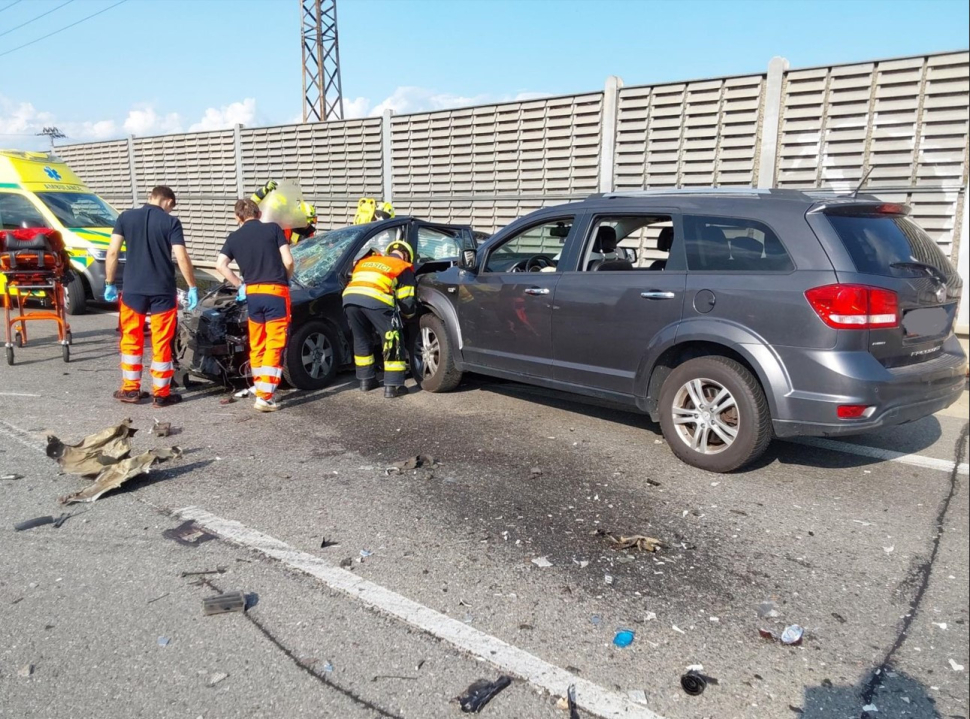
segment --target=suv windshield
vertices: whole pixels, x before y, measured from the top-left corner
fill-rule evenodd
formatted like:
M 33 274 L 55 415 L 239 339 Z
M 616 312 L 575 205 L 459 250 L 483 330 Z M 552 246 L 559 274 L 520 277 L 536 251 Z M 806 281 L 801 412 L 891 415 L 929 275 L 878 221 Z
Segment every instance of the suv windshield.
M 949 278 L 955 273 L 945 255 L 937 244 L 927 233 L 908 217 L 900 215 L 851 215 L 831 214 L 826 216 L 840 237 L 860 273 L 897 277 L 914 277 L 927 275 L 927 269 L 921 269 L 919 265 L 928 265 Z
M 119 214 L 97 196 L 89 193 L 48 192 L 36 194 L 66 228 L 112 228 Z
M 367 230 L 367 225 L 358 225 L 332 231 L 304 240 L 293 247 L 291 251 L 295 262 L 294 278 L 302 284 L 310 287 L 318 285 L 334 268 L 347 251 Z

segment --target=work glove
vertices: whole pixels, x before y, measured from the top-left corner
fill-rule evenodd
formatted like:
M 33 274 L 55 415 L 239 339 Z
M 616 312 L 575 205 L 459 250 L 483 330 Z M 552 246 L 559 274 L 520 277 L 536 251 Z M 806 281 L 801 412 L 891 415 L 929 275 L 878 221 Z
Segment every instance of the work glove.
M 237 302 L 242 302 L 246 301 L 247 297 L 246 286 L 243 282 L 238 288 L 236 299 Z
M 279 184 L 274 180 L 270 180 L 263 186 L 262 190 L 264 196 L 277 189 Z
M 189 287 L 187 295 L 187 309 L 191 311 L 197 307 L 199 300 L 197 287 Z
M 105 284 L 104 295 L 105 301 L 110 302 L 115 302 L 119 299 L 119 295 L 116 286 L 113 284 Z

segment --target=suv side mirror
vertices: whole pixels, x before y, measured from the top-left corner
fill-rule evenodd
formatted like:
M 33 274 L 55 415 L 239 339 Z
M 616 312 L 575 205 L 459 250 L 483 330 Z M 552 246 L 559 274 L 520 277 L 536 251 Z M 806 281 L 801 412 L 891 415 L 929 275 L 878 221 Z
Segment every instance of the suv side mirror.
M 474 250 L 469 250 L 467 249 L 462 252 L 459 263 L 459 267 L 462 269 L 474 272 L 477 268 L 477 252 Z

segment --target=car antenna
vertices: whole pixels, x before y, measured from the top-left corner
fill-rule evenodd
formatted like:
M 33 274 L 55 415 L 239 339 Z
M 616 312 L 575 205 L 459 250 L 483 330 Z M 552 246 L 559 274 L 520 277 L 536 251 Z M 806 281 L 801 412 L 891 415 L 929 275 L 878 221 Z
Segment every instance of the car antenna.
M 871 166 L 867 172 L 865 173 L 860 182 L 852 194 L 852 198 L 856 198 L 859 192 L 870 176 L 874 170 L 874 166 Z

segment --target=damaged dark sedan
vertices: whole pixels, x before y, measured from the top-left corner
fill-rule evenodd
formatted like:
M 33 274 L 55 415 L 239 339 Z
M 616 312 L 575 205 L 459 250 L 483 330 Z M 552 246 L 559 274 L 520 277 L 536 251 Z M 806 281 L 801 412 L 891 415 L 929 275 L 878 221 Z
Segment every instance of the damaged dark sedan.
M 415 249 L 417 274 L 439 270 L 455 263 L 463 248 L 475 247 L 471 227 L 437 224 L 410 217 L 397 217 L 392 219 L 333 230 L 304 240 L 292 248 L 296 267 L 291 283 L 291 304 L 292 320 L 287 348 L 284 357 L 284 379 L 291 387 L 306 390 L 320 389 L 331 383 L 340 368 L 352 364 L 351 334 L 342 309 L 341 294 L 356 261 L 373 248 L 382 251 L 391 241 L 404 240 Z M 229 386 L 246 383 L 251 379 L 246 302 L 236 302 L 236 289 L 226 282 L 215 286 L 204 294 L 195 310 L 181 312 L 176 348 L 177 382 L 190 387 L 193 378 L 202 378 Z

